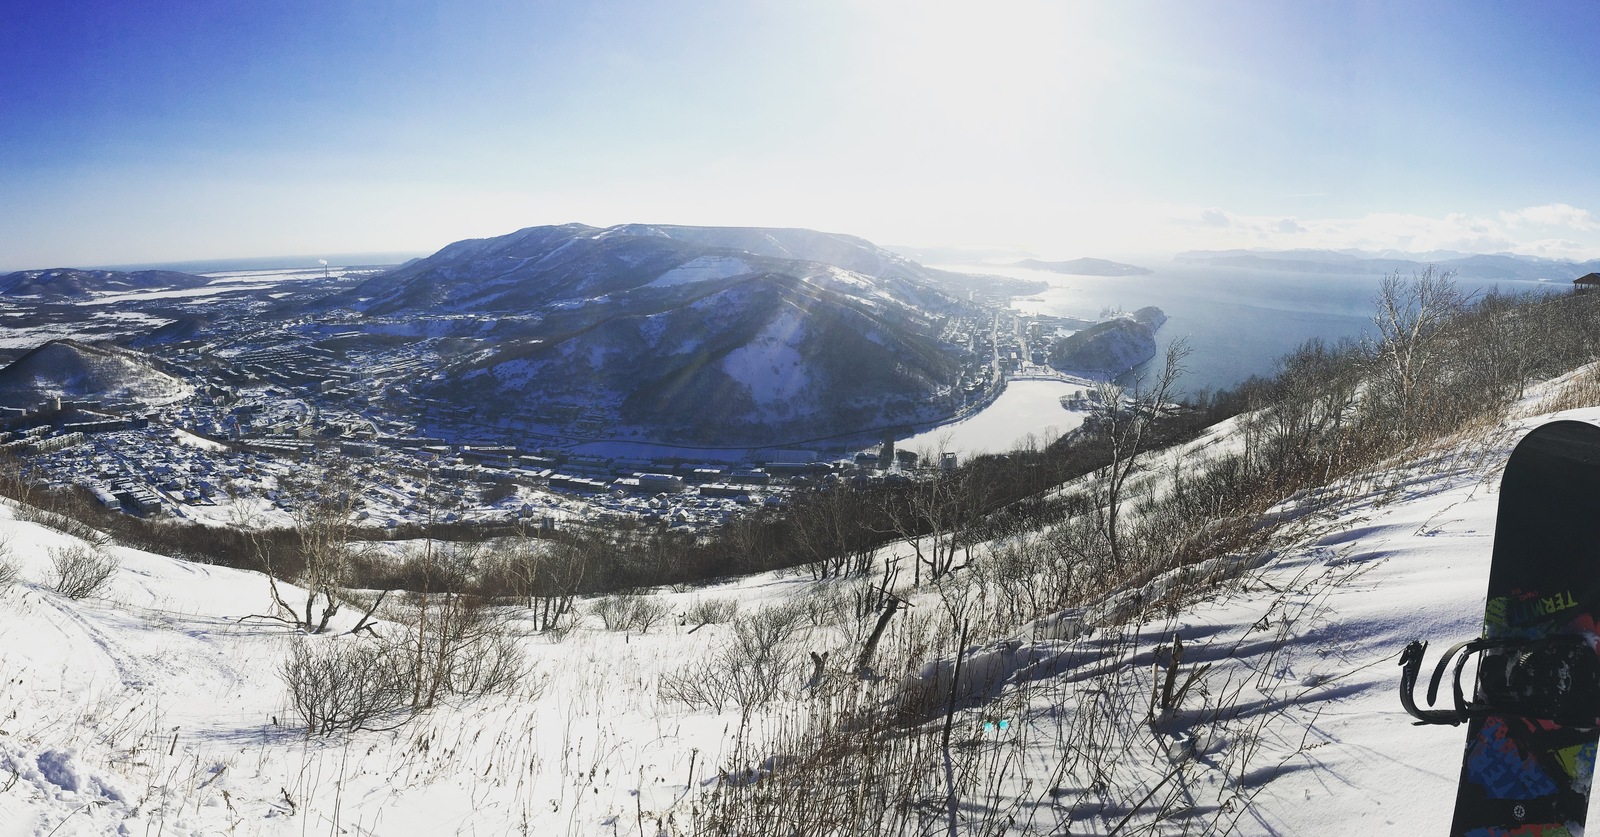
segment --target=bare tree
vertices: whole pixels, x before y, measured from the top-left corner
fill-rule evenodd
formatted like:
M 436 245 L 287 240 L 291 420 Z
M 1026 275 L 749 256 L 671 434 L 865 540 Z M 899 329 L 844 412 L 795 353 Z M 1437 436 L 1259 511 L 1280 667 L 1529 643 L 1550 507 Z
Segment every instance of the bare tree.
M 728 540 L 736 551 L 735 568 L 743 572 L 752 572 L 764 565 L 764 559 L 771 548 L 767 535 L 770 525 L 768 518 L 759 512 L 742 514 L 725 525 L 723 530 Z
M 938 474 L 917 484 L 910 495 L 915 522 L 921 532 L 925 532 L 930 547 L 925 552 L 918 548 L 918 560 L 927 570 L 928 580 L 936 581 L 966 565 L 957 563 L 962 545 L 966 545 L 966 555 L 970 556 L 971 540 L 969 530 L 981 511 L 987 486 L 978 472 L 970 468 L 961 468 L 952 472 Z
M 353 557 L 354 511 L 359 495 L 358 486 L 348 469 L 335 465 L 320 475 L 320 481 L 289 482 L 286 487 L 297 498 L 295 528 L 298 539 L 296 556 L 299 568 L 293 579 L 305 590 L 304 602 L 291 603 L 278 583 L 279 567 L 275 567 L 264 530 L 257 528 L 252 530 L 260 559 L 266 568 L 273 607 L 272 612 L 257 617 L 285 623 L 309 634 L 323 634 L 344 604 L 344 590 L 351 574 Z M 365 629 L 386 595 L 386 591 L 375 598 L 351 632 Z
M 1112 382 L 1103 382 L 1097 388 L 1099 407 L 1094 417 L 1096 432 L 1107 445 L 1110 461 L 1101 471 L 1094 484 L 1096 516 L 1099 529 L 1113 565 L 1119 566 L 1126 560 L 1121 536 L 1122 524 L 1121 515 L 1130 478 L 1138 471 L 1141 455 L 1151 443 L 1157 423 L 1173 409 L 1176 396 L 1176 382 L 1184 370 L 1183 362 L 1190 352 L 1183 340 L 1177 340 L 1168 347 L 1161 370 L 1148 387 L 1142 379 L 1130 391 Z
M 1373 381 L 1376 407 L 1385 415 L 1393 417 L 1393 429 L 1403 438 L 1414 437 L 1435 407 L 1444 339 L 1442 326 L 1465 310 L 1467 299 L 1455 284 L 1453 271 L 1439 272 L 1431 265 L 1410 280 L 1403 280 L 1398 273 L 1385 277 L 1378 292 L 1374 321 L 1378 334 L 1375 354 L 1377 362 Z
M 1359 344 L 1346 340 L 1331 346 L 1314 337 L 1279 359 L 1277 379 L 1253 392 L 1252 405 L 1258 414 L 1246 427 L 1251 442 L 1262 436 L 1271 449 L 1267 452 L 1279 480 L 1295 479 L 1302 469 L 1316 468 L 1319 462 L 1325 463 L 1332 453 L 1322 448 L 1341 442 L 1346 423 L 1350 420 L 1368 367 L 1368 356 Z M 1247 452 L 1253 455 L 1256 447 L 1247 444 Z
M 911 544 L 914 554 L 914 587 L 922 584 L 925 570 L 928 580 L 936 580 L 960 568 L 956 562 L 967 531 L 977 519 L 985 501 L 988 483 L 969 467 L 921 474 L 905 490 L 884 492 L 880 518 L 888 523 L 889 531 Z M 947 435 L 940 442 L 942 451 L 948 441 Z M 923 457 L 926 462 L 939 459 Z M 970 536 L 966 546 L 970 551 Z
M 576 598 L 589 573 L 590 564 L 598 565 L 605 547 L 603 539 L 597 535 L 581 534 L 564 534 L 556 538 L 540 539 L 525 530 L 500 542 L 501 552 L 500 567 L 515 594 L 524 597 L 538 631 L 555 631 L 573 614 Z
M 25 504 L 33 504 L 35 484 L 28 478 L 22 458 L 11 452 L 0 453 L 0 496 L 4 496 Z
M 798 531 L 798 548 L 811 559 L 806 563 L 814 578 L 819 579 L 864 573 L 868 570 L 873 543 L 864 516 L 866 505 L 864 493 L 847 485 L 839 484 L 808 492 L 802 501 L 796 504 L 792 519 Z

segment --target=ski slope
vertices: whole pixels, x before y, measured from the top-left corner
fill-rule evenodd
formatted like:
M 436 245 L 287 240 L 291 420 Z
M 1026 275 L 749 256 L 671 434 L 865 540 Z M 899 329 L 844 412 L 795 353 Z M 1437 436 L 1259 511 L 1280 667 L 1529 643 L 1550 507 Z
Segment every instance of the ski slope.
M 514 693 L 432 710 L 398 730 L 308 740 L 296 725 L 275 670 L 294 643 L 353 642 L 351 637 L 305 637 L 248 616 L 265 612 L 270 601 L 264 576 L 117 548 L 123 567 L 106 592 L 74 602 L 49 590 L 50 550 L 75 546 L 76 539 L 0 510 L 0 532 L 22 577 L 0 594 L 0 837 L 119 834 L 206 835 L 687 834 L 692 804 L 731 762 L 740 712 L 692 711 L 660 698 L 658 678 L 703 656 L 729 633 L 726 625 L 695 626 L 671 616 L 645 633 L 607 632 L 593 616 L 562 639 L 522 631 L 535 671 Z M 1413 726 L 1397 701 L 1398 654 L 1411 638 L 1451 641 L 1477 634 L 1493 537 L 1498 469 L 1521 434 L 1556 415 L 1522 417 L 1344 491 L 1306 494 L 1274 511 L 1297 521 L 1271 553 L 1217 566 L 1203 597 L 1138 616 L 1133 592 L 1083 612 L 1067 612 L 975 644 L 963 657 L 963 679 L 991 698 L 954 714 L 956 739 L 1002 766 L 982 783 L 993 799 L 961 809 L 961 832 L 974 833 L 985 810 L 1015 813 L 1006 833 L 1110 834 L 1127 815 L 1149 833 L 1334 834 L 1442 833 L 1449 823 L 1463 735 L 1458 728 Z M 807 577 L 766 574 L 699 589 L 655 592 L 675 615 L 706 599 L 737 598 L 742 614 L 804 600 L 816 584 Z M 1101 786 L 1072 778 L 1097 755 L 1063 752 L 1066 732 L 1092 711 L 1088 701 L 1123 710 L 1109 720 L 1121 749 L 1098 754 L 1115 765 Z M 1177 710 L 1151 724 L 1147 716 L 1159 647 L 1175 633 L 1187 647 L 1180 673 L 1210 664 Z M 889 683 L 904 694 L 948 692 L 953 669 L 946 658 Z M 847 653 L 860 630 L 828 623 L 804 626 L 797 647 Z M 780 733 L 784 714 L 812 699 L 798 676 L 780 709 L 751 721 L 751 740 Z M 911 595 L 922 613 L 938 612 L 935 593 Z M 1089 630 L 1097 620 L 1132 614 L 1122 628 Z M 1600 424 L 1600 407 L 1558 416 Z M 1140 593 L 1149 601 L 1174 579 L 1156 578 Z M 1220 429 L 1193 447 L 1230 445 Z

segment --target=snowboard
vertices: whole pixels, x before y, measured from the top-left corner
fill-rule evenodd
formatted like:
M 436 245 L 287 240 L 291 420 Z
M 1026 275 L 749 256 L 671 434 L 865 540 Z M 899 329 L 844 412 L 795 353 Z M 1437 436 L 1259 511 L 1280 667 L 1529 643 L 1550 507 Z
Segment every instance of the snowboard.
M 1425 643 L 1413 643 L 1403 657 L 1402 699 L 1405 707 L 1425 723 L 1467 723 L 1467 735 L 1450 835 L 1457 837 L 1572 837 L 1583 834 L 1600 731 L 1600 657 L 1596 621 L 1600 616 L 1600 427 L 1576 421 L 1555 421 L 1533 430 L 1514 448 L 1502 478 L 1481 638 L 1448 649 L 1435 668 L 1428 692 L 1430 706 L 1453 659 L 1452 708 L 1419 711 L 1411 696 Z M 1468 700 L 1464 675 L 1474 683 Z M 1476 659 L 1476 674 L 1466 667 Z

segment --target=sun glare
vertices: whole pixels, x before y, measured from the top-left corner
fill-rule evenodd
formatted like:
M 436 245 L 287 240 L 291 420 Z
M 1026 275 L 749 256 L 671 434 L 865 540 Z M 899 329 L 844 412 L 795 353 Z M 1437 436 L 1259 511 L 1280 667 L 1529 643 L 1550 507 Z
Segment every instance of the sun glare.
M 879 19 L 880 42 L 875 76 L 882 79 L 885 95 L 929 113 L 968 116 L 977 115 L 1015 117 L 1062 110 L 1090 90 L 1093 73 L 1093 41 L 1088 36 L 1089 22 L 1081 7 L 1056 3 L 1024 2 L 980 5 L 941 2 L 891 6 Z

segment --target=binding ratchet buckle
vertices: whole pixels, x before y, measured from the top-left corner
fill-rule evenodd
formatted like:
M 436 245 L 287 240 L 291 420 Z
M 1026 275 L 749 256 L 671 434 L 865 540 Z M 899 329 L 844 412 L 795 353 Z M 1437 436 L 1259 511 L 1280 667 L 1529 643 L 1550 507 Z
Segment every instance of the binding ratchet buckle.
M 1571 727 L 1600 727 L 1600 658 L 1582 635 L 1564 634 L 1535 639 L 1513 638 L 1481 638 L 1458 643 L 1446 650 L 1436 665 L 1427 690 L 1427 706 L 1434 707 L 1442 679 L 1453 658 L 1452 691 L 1453 704 L 1450 708 L 1422 709 L 1415 704 L 1414 691 L 1427 643 L 1420 640 L 1409 643 L 1398 662 L 1402 669 L 1400 692 L 1402 707 L 1422 724 L 1459 724 L 1467 720 L 1492 714 L 1544 720 Z M 1477 656 L 1477 690 L 1472 700 L 1467 699 L 1462 679 L 1466 664 Z

